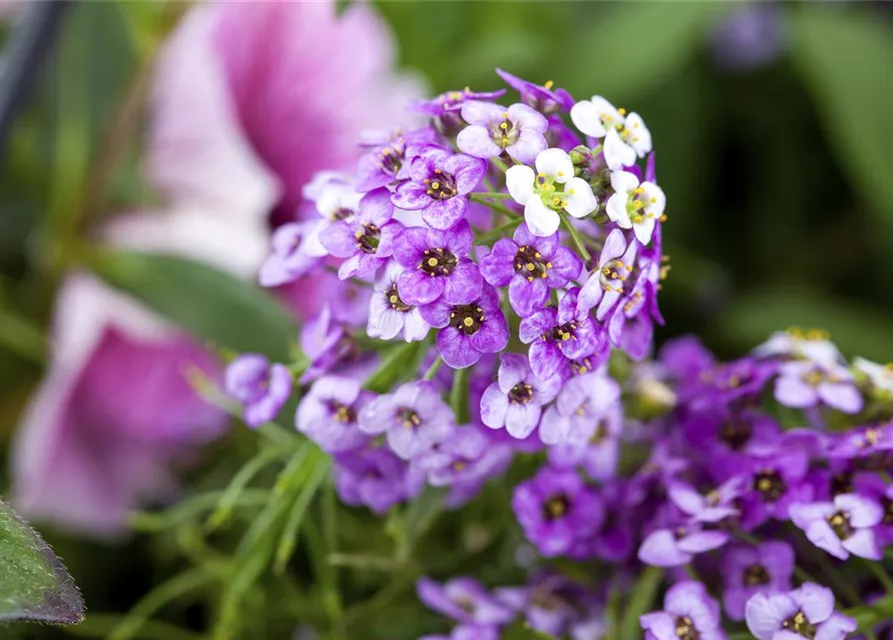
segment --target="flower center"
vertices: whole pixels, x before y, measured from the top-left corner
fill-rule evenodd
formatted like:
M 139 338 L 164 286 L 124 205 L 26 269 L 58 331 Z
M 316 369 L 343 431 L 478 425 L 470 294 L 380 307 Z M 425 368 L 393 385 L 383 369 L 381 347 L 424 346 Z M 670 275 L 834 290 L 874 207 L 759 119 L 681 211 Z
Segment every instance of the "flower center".
M 747 421 L 735 418 L 731 418 L 722 425 L 719 433 L 720 439 L 731 449 L 737 451 L 741 450 L 749 441 L 752 436 L 752 429 L 750 425 Z
M 365 253 L 370 254 L 376 253 L 380 240 L 380 230 L 375 224 L 367 223 L 355 232 L 355 236 L 357 240 L 357 247 Z
M 469 336 L 477 333 L 485 319 L 481 306 L 471 305 L 457 305 L 453 307 L 450 316 L 450 326 L 460 330 Z
M 576 360 L 570 362 L 572 368 L 577 375 L 584 375 L 595 370 L 595 365 L 589 356 Z
M 510 402 L 517 404 L 525 404 L 531 400 L 533 396 L 533 390 L 532 385 L 522 382 L 514 386 L 510 391 L 508 395 Z
M 537 277 L 542 278 L 547 278 L 548 269 L 552 267 L 552 263 L 544 259 L 540 252 L 536 251 L 535 247 L 525 246 L 520 246 L 514 259 L 513 265 L 515 270 L 526 277 L 530 283 Z
M 752 587 L 766 585 L 770 583 L 770 577 L 765 567 L 761 564 L 752 564 L 744 569 L 742 578 L 744 585 Z
M 422 421 L 419 415 L 411 408 L 401 407 L 397 412 L 397 418 L 406 429 L 413 429 L 418 427 L 421 425 Z
M 882 523 L 889 526 L 893 524 L 893 499 L 886 497 L 881 497 L 881 504 L 884 514 Z
M 863 435 L 863 439 L 860 445 L 863 448 L 870 448 L 876 446 L 878 443 L 880 438 L 881 432 L 878 428 L 868 428 Z
M 457 194 L 455 182 L 452 176 L 448 174 L 444 174 L 440 169 L 435 169 L 433 177 L 424 179 L 423 181 L 427 188 L 427 194 L 434 199 L 445 200 L 451 198 Z
M 458 258 L 453 254 L 443 248 L 432 248 L 424 251 L 424 257 L 418 267 L 430 276 L 448 276 L 455 268 L 458 263 Z
M 854 529 L 850 523 L 850 514 L 842 511 L 838 511 L 827 518 L 827 521 L 838 537 L 842 540 L 849 538 L 854 533 Z
M 542 513 L 544 520 L 550 522 L 564 517 L 569 514 L 570 506 L 570 502 L 567 496 L 563 493 L 552 497 L 543 504 Z
M 562 342 L 577 338 L 575 334 L 577 326 L 576 322 L 570 322 L 555 327 L 541 336 L 542 340 L 546 340 L 551 339 L 557 342 Z
M 504 150 L 509 146 L 513 145 L 518 140 L 520 132 L 510 120 L 508 111 L 503 112 L 503 120 L 491 129 L 491 139 Z
M 413 306 L 409 305 L 402 301 L 398 294 L 396 282 L 385 292 L 388 303 L 393 310 L 403 313 L 405 313 L 413 309 Z
M 539 195 L 542 201 L 546 206 L 558 211 L 562 210 L 569 204 L 565 198 L 564 184 L 556 184 L 554 178 L 540 172 L 536 177 L 534 187 L 535 192 Z M 572 195 L 574 191 L 567 192 Z M 563 175 L 559 171 L 559 177 Z
M 595 431 L 588 441 L 588 444 L 593 445 L 597 445 L 605 441 L 608 437 L 609 433 L 604 420 L 598 420 Z
M 336 221 L 351 221 L 355 215 L 355 211 L 353 209 L 346 207 L 340 207 L 332 212 L 332 219 Z
M 677 638 L 681 640 L 699 640 L 700 635 L 695 627 L 692 619 L 687 616 L 680 616 L 675 619 L 675 630 Z
M 346 424 L 354 422 L 356 419 L 356 414 L 352 407 L 338 403 L 333 401 L 329 403 L 329 410 L 333 413 L 333 417 L 336 422 L 344 423 Z
M 379 157 L 379 167 L 384 173 L 395 176 L 399 172 L 403 165 L 406 147 L 402 137 L 397 137 L 392 141 L 390 145 L 381 150 Z
M 645 219 L 658 217 L 656 213 L 648 211 L 649 207 L 657 203 L 657 198 L 647 194 L 642 186 L 636 188 L 630 193 L 627 204 L 627 211 L 633 224 L 643 223 Z
M 798 611 L 797 613 L 782 622 L 782 628 L 786 630 L 794 632 L 807 639 L 812 640 L 816 637 L 817 631 L 816 626 L 809 622 L 802 611 Z
M 783 479 L 777 471 L 772 469 L 766 469 L 756 474 L 754 478 L 753 488 L 760 493 L 764 501 L 769 502 L 775 502 L 781 498 L 786 492 L 787 488 Z
M 853 472 L 849 471 L 844 471 L 837 473 L 832 477 L 830 489 L 832 495 L 836 496 L 841 494 L 852 493 L 854 488 L 853 483 Z
M 466 594 L 459 594 L 452 599 L 454 604 L 467 614 L 471 615 L 475 612 L 476 606 L 474 602 L 470 596 Z
M 632 273 L 634 266 L 623 263 L 621 259 L 613 259 L 606 263 L 599 271 L 599 278 L 601 286 L 604 290 L 622 293 L 625 285 L 633 280 L 629 277 Z

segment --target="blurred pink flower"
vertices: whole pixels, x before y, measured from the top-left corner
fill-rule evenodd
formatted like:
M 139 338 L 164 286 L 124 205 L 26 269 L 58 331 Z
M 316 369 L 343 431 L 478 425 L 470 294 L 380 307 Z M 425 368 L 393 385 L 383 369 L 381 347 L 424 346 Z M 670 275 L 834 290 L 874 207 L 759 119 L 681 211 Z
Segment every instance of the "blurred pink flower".
M 156 73 L 147 143 L 146 172 L 152 184 L 169 200 L 165 210 L 130 213 L 115 218 L 101 231 L 105 242 L 116 246 L 186 255 L 252 280 L 267 251 L 272 211 L 281 221 L 296 216 L 301 187 L 317 170 L 348 167 L 359 155 L 354 143 L 363 129 L 387 126 L 399 118 L 398 109 L 417 93 L 415 82 L 393 74 L 389 33 L 369 7 L 356 4 L 336 19 L 333 3 L 220 3 L 200 4 L 186 16 L 163 50 Z M 193 446 L 216 437 L 224 427 L 227 417 L 195 396 L 182 373 L 191 364 L 218 378 L 220 365 L 199 344 L 124 296 L 112 291 L 89 274 L 77 272 L 65 278 L 56 303 L 52 328 L 54 349 L 48 373 L 22 417 L 13 451 L 13 490 L 15 503 L 26 515 L 94 535 L 123 534 L 127 512 L 144 501 L 166 499 L 176 487 L 168 465 L 178 458 L 188 459 Z M 321 306 L 321 284 L 299 283 L 289 289 L 290 306 L 301 316 Z

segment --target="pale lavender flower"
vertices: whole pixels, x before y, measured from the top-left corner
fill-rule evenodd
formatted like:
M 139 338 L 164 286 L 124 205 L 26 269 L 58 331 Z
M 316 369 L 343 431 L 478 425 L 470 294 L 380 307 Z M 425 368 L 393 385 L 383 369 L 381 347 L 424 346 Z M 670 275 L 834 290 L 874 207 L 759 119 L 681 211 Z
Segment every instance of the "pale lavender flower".
M 259 354 L 242 354 L 226 366 L 225 385 L 227 393 L 243 404 L 243 421 L 250 427 L 256 427 L 275 418 L 276 415 L 290 395 L 292 388 L 292 374 L 284 364 L 271 364 L 267 358 Z
M 302 399 L 296 414 L 296 427 L 328 453 L 337 453 L 359 448 L 366 444 L 369 438 L 358 428 L 357 415 L 374 398 L 374 394 L 361 388 L 360 382 L 353 378 L 333 375 L 319 378 Z
M 380 396 L 369 403 L 360 412 L 358 418 L 359 429 L 365 433 L 374 435 L 384 433 L 391 448 L 401 459 L 409 460 L 438 443 L 442 442 L 454 429 L 453 416 L 452 411 L 442 400 L 432 381 L 418 381 L 402 385 L 394 393 Z
M 316 240 L 310 240 L 312 234 L 317 234 L 319 221 L 306 221 L 295 223 L 287 223 L 278 228 L 273 234 L 271 240 L 272 253 L 267 257 L 260 269 L 258 276 L 259 284 L 264 287 L 272 287 L 291 282 L 305 275 L 319 264 L 320 257 L 307 249 L 310 244 Z
M 423 340 L 428 334 L 430 327 L 422 318 L 417 306 L 408 304 L 401 299 L 398 290 L 398 282 L 405 270 L 398 262 L 391 260 L 387 264 L 383 272 L 374 285 L 374 292 L 370 299 L 369 318 L 366 332 L 369 337 L 385 340 L 391 340 L 399 336 L 407 342 Z
M 676 567 L 690 563 L 696 555 L 722 547 L 728 541 L 730 536 L 728 532 L 715 529 L 706 529 L 703 524 L 695 520 L 690 520 L 686 523 L 672 528 L 662 528 L 652 531 L 643 541 L 638 550 L 638 559 L 649 565 L 660 567 Z
M 592 435 L 582 442 L 561 442 L 548 448 L 548 458 L 551 465 L 560 468 L 573 468 L 581 466 L 589 477 L 603 482 L 615 478 L 620 456 L 620 435 L 623 425 L 623 407 L 616 401 L 596 423 Z M 585 424 L 575 430 L 583 434 L 587 433 L 591 428 Z M 549 419 L 555 419 L 556 415 L 550 414 Z M 572 426 L 569 430 L 574 430 Z
M 340 499 L 347 504 L 357 506 L 366 506 L 376 513 L 383 514 L 394 505 L 411 499 L 418 495 L 424 485 L 424 476 L 412 472 L 406 464 L 387 448 L 372 445 L 359 449 L 335 454 L 333 469 L 334 483 Z
M 708 595 L 706 589 L 702 583 L 691 580 L 675 583 L 667 592 L 664 599 L 664 610 L 645 614 L 640 617 L 641 626 L 645 631 L 645 640 L 725 640 L 727 636 L 722 629 L 718 603 Z
M 722 571 L 724 582 L 723 601 L 726 612 L 731 619 L 737 621 L 743 620 L 745 616 L 745 606 L 750 597 L 758 593 L 771 594 L 785 592 L 791 589 L 791 577 L 795 563 L 794 549 L 788 544 L 780 541 L 768 541 L 756 546 L 750 545 L 735 545 L 728 549 L 723 556 Z
M 667 483 L 667 495 L 677 508 L 696 521 L 708 523 L 716 523 L 738 514 L 739 510 L 733 506 L 733 502 L 747 491 L 747 480 L 746 476 L 741 475 L 733 477 L 714 489 L 703 495 L 688 484 L 678 480 L 673 480 Z
M 443 230 L 449 229 L 462 219 L 468 207 L 468 196 L 480 183 L 487 171 L 487 161 L 462 154 L 455 154 L 437 145 L 426 145 L 420 149 L 418 155 L 413 158 L 409 167 L 409 178 L 398 185 L 391 198 L 394 205 L 406 210 L 420 210 L 423 220 L 434 229 Z
M 355 344 L 343 324 L 337 321 L 331 304 L 325 303 L 319 314 L 306 322 L 301 332 L 300 341 L 302 352 L 310 360 L 310 364 L 300 378 L 301 384 L 306 384 L 333 370 L 336 366 L 350 359 L 355 356 Z
M 411 108 L 415 111 L 430 116 L 438 132 L 447 135 L 455 135 L 463 128 L 465 123 L 460 116 L 462 105 L 469 101 L 492 101 L 504 95 L 507 90 L 503 89 L 491 92 L 473 92 L 467 87 L 461 91 L 447 91 L 430 100 L 415 102 Z
M 437 142 L 437 132 L 429 126 L 404 132 L 399 131 L 377 137 L 373 143 L 374 147 L 359 160 L 357 173 L 359 179 L 357 190 L 363 192 L 370 191 L 380 187 L 391 186 L 408 176 L 408 161 L 414 157 L 422 146 Z
M 497 380 L 485 390 L 481 399 L 481 418 L 484 424 L 493 429 L 505 428 L 514 437 L 520 439 L 526 438 L 536 427 L 539 422 L 543 407 L 555 398 L 561 385 L 561 380 L 556 376 L 543 381 L 532 374 L 526 356 L 506 353 L 502 357 Z
M 577 302 L 577 308 L 579 313 L 588 313 L 592 308 L 597 307 L 596 317 L 600 320 L 604 319 L 620 299 L 625 291 L 629 291 L 633 284 L 632 274 L 639 245 L 636 241 L 628 243 L 624 234 L 620 229 L 614 229 L 607 237 L 598 259 L 598 263 L 581 289 Z
M 563 443 L 580 444 L 588 442 L 598 434 L 600 426 L 620 401 L 620 386 L 602 370 L 574 377 L 568 380 L 560 391 L 554 404 L 547 409 L 542 419 L 539 434 L 544 444 L 551 445 Z
M 745 618 L 748 629 L 759 640 L 795 640 L 799 638 L 826 640 L 844 640 L 850 632 L 856 631 L 856 621 L 848 616 L 834 611 L 834 596 L 832 590 L 813 583 L 805 583 L 798 588 L 786 593 L 769 595 L 760 593 L 751 597 L 746 604 Z
M 544 134 L 548 127 L 548 122 L 542 114 L 525 104 L 514 104 L 507 108 L 500 105 L 486 102 L 471 101 L 463 104 L 461 110 L 462 117 L 469 125 L 458 134 L 456 143 L 460 150 L 471 156 L 488 159 L 506 153 L 518 162 L 528 164 L 534 162 L 538 153 L 548 148 Z
M 552 89 L 554 85 L 552 81 L 548 81 L 542 85 L 538 85 L 532 82 L 526 81 L 512 74 L 501 69 L 496 69 L 496 73 L 510 86 L 519 92 L 522 103 L 530 106 L 542 113 L 548 115 L 555 113 L 561 110 L 568 111 L 574 106 L 574 101 L 570 94 L 563 88 Z
M 421 577 L 417 583 L 417 592 L 421 601 L 431 609 L 464 624 L 497 625 L 506 624 L 512 620 L 514 613 L 506 606 L 491 595 L 475 578 L 459 576 L 440 584 L 426 577 Z
M 847 369 L 834 363 L 822 364 L 804 361 L 792 361 L 781 364 L 775 386 L 775 397 L 783 405 L 796 408 L 808 408 L 822 402 L 831 407 L 847 413 L 856 413 L 861 410 L 863 403 L 862 397 L 855 385 L 851 374 Z
M 872 560 L 880 560 L 883 556 L 883 551 L 878 544 L 874 528 L 884 519 L 884 512 L 880 505 L 875 501 L 857 494 L 841 494 L 834 497 L 833 502 L 821 502 L 806 504 L 794 504 L 790 510 L 790 516 L 795 525 L 804 531 L 807 537 L 813 544 L 839 559 L 846 560 L 851 554 Z

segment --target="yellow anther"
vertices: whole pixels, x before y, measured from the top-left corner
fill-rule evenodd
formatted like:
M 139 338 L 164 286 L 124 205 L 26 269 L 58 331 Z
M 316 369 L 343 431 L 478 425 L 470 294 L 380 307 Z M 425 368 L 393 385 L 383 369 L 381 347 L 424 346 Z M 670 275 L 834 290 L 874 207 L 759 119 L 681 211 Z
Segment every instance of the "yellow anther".
M 564 172 L 560 171 L 558 171 L 557 174 L 558 177 L 562 177 L 564 176 Z
M 504 111 L 503 116 L 504 118 L 508 118 L 509 116 L 509 115 L 508 111 Z
M 505 122 L 503 122 L 499 124 L 499 128 L 503 130 L 507 130 L 508 126 L 509 125 Z
M 620 115 L 626 115 L 627 111 L 625 108 L 620 108 L 617 110 Z
M 358 230 L 354 234 L 357 239 L 361 238 L 363 235 L 362 231 Z
M 529 263 L 529 262 L 525 265 L 528 271 L 532 271 L 535 269 L 535 265 L 533 263 Z
M 552 263 L 550 262 L 546 262 L 545 266 L 548 268 L 550 268 L 552 267 Z M 537 254 L 537 257 L 539 257 L 539 254 Z
M 436 174 L 440 174 L 442 173 L 441 169 L 437 168 L 439 169 L 435 169 L 434 172 Z
M 554 82 L 551 80 L 549 80 L 544 83 L 544 88 L 548 90 L 551 90 L 552 86 L 554 86 Z
M 575 192 L 574 189 L 569 189 L 567 193 L 570 195 L 574 195 Z
M 552 201 L 551 201 L 553 206 L 557 206 L 559 205 L 561 201 L 560 198 L 556 197 L 553 197 Z
M 635 199 L 632 203 L 632 207 L 639 208 L 643 206 L 643 202 L 639 199 Z
M 430 183 L 430 180 L 426 178 L 426 179 L 423 180 L 424 184 L 426 184 L 426 185 Z

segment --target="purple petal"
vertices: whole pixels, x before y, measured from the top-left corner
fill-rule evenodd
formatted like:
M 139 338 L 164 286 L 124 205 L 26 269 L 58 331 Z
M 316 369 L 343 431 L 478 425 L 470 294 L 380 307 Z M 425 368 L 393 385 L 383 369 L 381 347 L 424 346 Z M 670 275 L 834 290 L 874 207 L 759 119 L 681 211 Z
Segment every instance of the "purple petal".
M 509 155 L 517 161 L 526 164 L 532 164 L 535 160 L 538 154 L 543 151 L 548 147 L 547 141 L 542 133 L 531 129 L 523 129 L 520 134 L 517 141 L 506 149 Z
M 829 618 L 833 612 L 835 603 L 834 595 L 831 589 L 812 583 L 805 583 L 790 593 L 791 596 L 810 622 L 815 623 L 819 623 Z
M 474 364 L 481 358 L 481 352 L 474 348 L 466 335 L 461 331 L 452 327 L 447 327 L 439 331 L 436 341 L 438 351 L 447 365 L 455 369 L 462 369 Z
M 547 308 L 521 321 L 519 329 L 519 337 L 523 343 L 529 344 L 535 341 L 541 341 L 541 336 L 552 330 L 557 324 L 557 311 L 553 308 Z
M 488 165 L 486 161 L 481 159 L 463 155 L 455 155 L 446 163 L 447 171 L 452 173 L 455 180 L 458 193 L 463 196 L 475 190 L 478 186 L 483 178 L 486 174 Z
M 502 428 L 505 424 L 505 419 L 508 406 L 508 398 L 500 389 L 497 383 L 492 383 L 485 391 L 481 399 L 480 405 L 481 417 L 483 423 L 487 426 L 494 429 Z
M 775 396 L 778 401 L 786 406 L 796 408 L 804 408 L 812 406 L 816 403 L 817 399 L 816 389 L 806 384 L 798 377 L 792 377 L 788 376 L 777 378 L 775 385 Z
M 504 238 L 496 242 L 490 252 L 480 260 L 480 271 L 485 280 L 493 286 L 502 287 L 508 285 L 514 275 L 513 261 L 518 249 L 517 243 L 510 239 Z
M 389 197 L 394 206 L 407 210 L 420 210 L 430 205 L 433 201 L 431 197 L 427 192 L 427 188 L 423 183 L 412 181 L 405 181 L 397 185 L 395 192 Z
M 462 260 L 457 265 L 453 271 L 448 277 L 444 278 L 445 282 L 442 295 L 444 300 L 451 304 L 469 304 L 476 300 L 480 295 L 483 283 L 483 279 L 477 267 L 472 261 Z
M 540 406 L 530 403 L 525 404 L 509 404 L 505 419 L 506 430 L 514 437 L 518 439 L 523 439 L 529 436 L 536 427 L 539 422 L 542 411 Z
M 417 268 L 412 268 L 402 273 L 398 281 L 398 295 L 407 304 L 420 306 L 429 304 L 440 298 L 444 291 L 446 277 L 432 276 Z
M 549 297 L 549 288 L 543 279 L 536 277 L 531 281 L 522 276 L 512 277 L 509 286 L 509 299 L 512 307 L 520 317 L 525 318 L 530 316 L 544 307 Z
M 551 341 L 536 340 L 530 345 L 529 356 L 530 364 L 531 368 L 536 375 L 541 378 L 548 378 L 557 373 L 566 359 L 556 344 Z
M 488 129 L 483 126 L 472 125 L 465 128 L 459 132 L 456 141 L 458 148 L 464 153 L 479 158 L 491 158 L 500 155 L 502 149 L 493 140 Z
M 701 531 L 692 533 L 680 539 L 677 543 L 679 549 L 688 553 L 697 554 L 716 549 L 724 545 L 729 540 L 729 535 L 727 532 L 714 530 L 715 531 Z
M 677 545 L 672 531 L 665 529 L 655 531 L 648 535 L 642 543 L 638 551 L 638 560 L 650 565 L 660 567 L 670 567 L 681 566 L 688 563 L 692 558 L 691 554 L 682 551 Z
M 863 403 L 863 398 L 855 386 L 851 383 L 821 383 L 818 387 L 818 395 L 825 403 L 834 408 L 847 413 L 857 413 L 862 409 Z
M 445 230 L 449 229 L 455 225 L 461 220 L 467 209 L 468 201 L 464 195 L 457 195 L 445 200 L 435 200 L 429 199 L 428 203 L 422 211 L 422 217 L 425 222 L 434 229 L 439 230 Z
M 491 317 L 487 318 L 476 333 L 470 336 L 470 341 L 474 348 L 483 353 L 497 353 L 503 350 L 507 346 L 509 338 L 509 333 L 506 318 L 500 313 Z
M 393 256 L 401 265 L 407 269 L 417 269 L 421 260 L 425 250 L 430 248 L 428 240 L 428 230 L 423 227 L 408 227 L 397 233 L 393 240 Z

